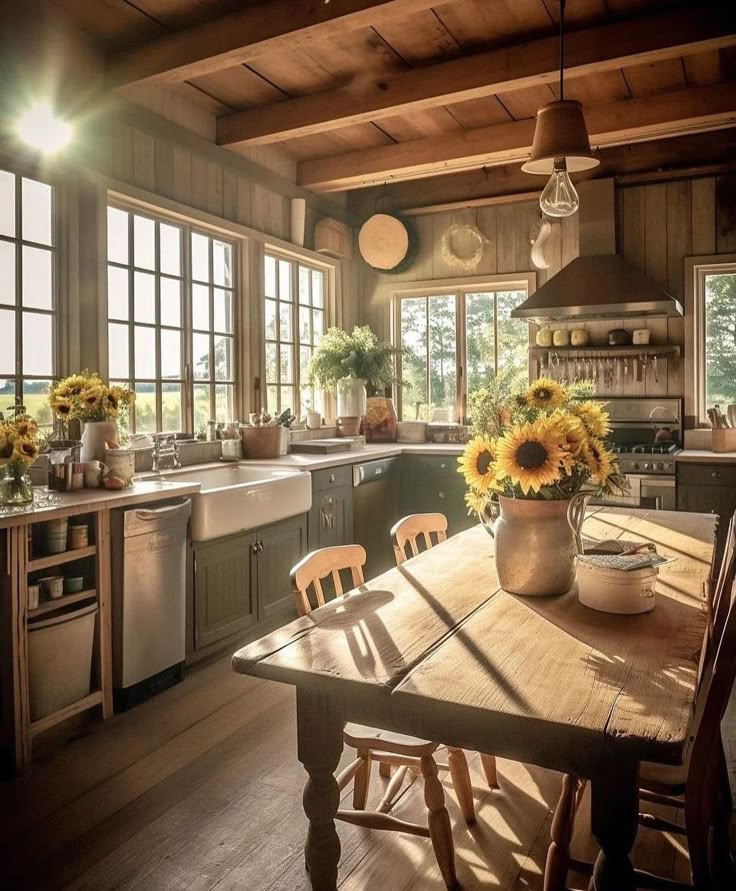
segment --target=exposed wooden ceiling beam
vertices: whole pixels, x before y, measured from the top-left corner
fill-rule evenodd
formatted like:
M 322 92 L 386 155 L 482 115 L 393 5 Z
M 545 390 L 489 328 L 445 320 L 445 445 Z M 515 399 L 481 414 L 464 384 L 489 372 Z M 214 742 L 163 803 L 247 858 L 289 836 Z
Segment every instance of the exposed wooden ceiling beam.
M 289 138 L 314 134 L 345 126 L 545 83 L 554 83 L 558 80 L 559 52 L 558 38 L 554 36 L 420 68 L 363 79 L 343 87 L 221 116 L 217 122 L 217 142 L 221 145 L 272 143 Z M 690 54 L 736 45 L 733 13 L 722 7 L 710 8 L 706 6 L 609 24 L 567 34 L 565 47 L 566 76 L 580 76 L 618 69 L 625 65 L 651 63 Z
M 522 194 L 528 198 L 530 193 L 538 196 L 546 182 L 546 178 L 524 173 L 517 164 L 468 171 L 421 180 L 410 180 L 349 192 L 348 209 L 360 220 L 375 212 L 377 200 L 397 211 L 430 212 L 440 208 L 465 207 L 491 200 Z M 736 127 L 727 129 L 605 148 L 599 152 L 600 163 L 598 167 L 573 175 L 574 182 L 601 177 L 636 175 L 651 181 L 685 175 L 690 176 L 732 171 L 736 163 Z
M 322 192 L 357 188 L 391 180 L 418 178 L 479 167 L 521 162 L 530 155 L 535 123 L 533 118 L 456 133 L 352 152 L 343 155 L 300 162 L 298 166 L 298 182 L 304 188 Z M 629 99 L 585 108 L 585 115 L 592 146 L 602 147 L 714 129 L 736 123 L 736 81 L 711 86 L 695 87 L 638 99 Z
M 204 75 L 254 59 L 266 53 L 299 49 L 317 39 L 372 25 L 377 26 L 390 19 L 426 9 L 437 4 L 436 0 L 283 0 L 270 0 L 158 38 L 143 45 L 114 55 L 107 62 L 107 82 L 110 87 L 121 89 L 143 85 L 166 85 Z

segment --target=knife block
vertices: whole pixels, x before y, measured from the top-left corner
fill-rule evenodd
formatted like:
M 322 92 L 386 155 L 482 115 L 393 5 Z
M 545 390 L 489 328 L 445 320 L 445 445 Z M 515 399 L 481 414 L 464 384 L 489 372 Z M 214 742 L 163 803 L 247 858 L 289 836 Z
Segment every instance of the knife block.
M 713 452 L 736 452 L 736 429 L 713 428 L 712 433 L 711 447 Z

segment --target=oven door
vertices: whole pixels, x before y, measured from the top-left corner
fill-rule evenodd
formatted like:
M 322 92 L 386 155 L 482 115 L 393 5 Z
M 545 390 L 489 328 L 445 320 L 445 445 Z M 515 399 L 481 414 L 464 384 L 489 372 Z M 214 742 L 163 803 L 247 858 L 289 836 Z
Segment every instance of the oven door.
M 597 499 L 593 503 L 603 504 L 610 506 L 660 510 L 676 510 L 676 485 L 674 477 L 640 474 L 626 474 L 630 487 L 630 491 L 624 495 L 614 495 Z

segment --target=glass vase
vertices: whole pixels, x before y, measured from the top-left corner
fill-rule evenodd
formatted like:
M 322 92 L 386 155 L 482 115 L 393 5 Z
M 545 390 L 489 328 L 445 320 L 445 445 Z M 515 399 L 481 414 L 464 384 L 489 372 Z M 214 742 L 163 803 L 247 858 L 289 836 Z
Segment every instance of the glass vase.
M 0 481 L 0 505 L 7 506 L 13 506 L 29 504 L 33 502 L 33 487 L 27 464 L 20 462 L 11 462 L 6 465 L 4 477 Z

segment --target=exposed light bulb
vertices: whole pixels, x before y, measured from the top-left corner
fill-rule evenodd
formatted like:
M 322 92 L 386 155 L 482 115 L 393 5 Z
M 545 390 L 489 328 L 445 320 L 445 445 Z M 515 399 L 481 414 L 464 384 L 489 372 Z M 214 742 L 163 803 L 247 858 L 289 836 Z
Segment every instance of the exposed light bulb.
M 52 154 L 57 152 L 70 142 L 72 135 L 72 129 L 70 124 L 56 115 L 50 105 L 46 103 L 35 103 L 18 120 L 16 126 L 16 132 L 24 142 L 45 154 Z
M 540 207 L 545 214 L 552 217 L 565 217 L 573 215 L 579 208 L 579 197 L 570 179 L 567 169 L 565 158 L 555 158 L 553 172 L 540 197 Z

